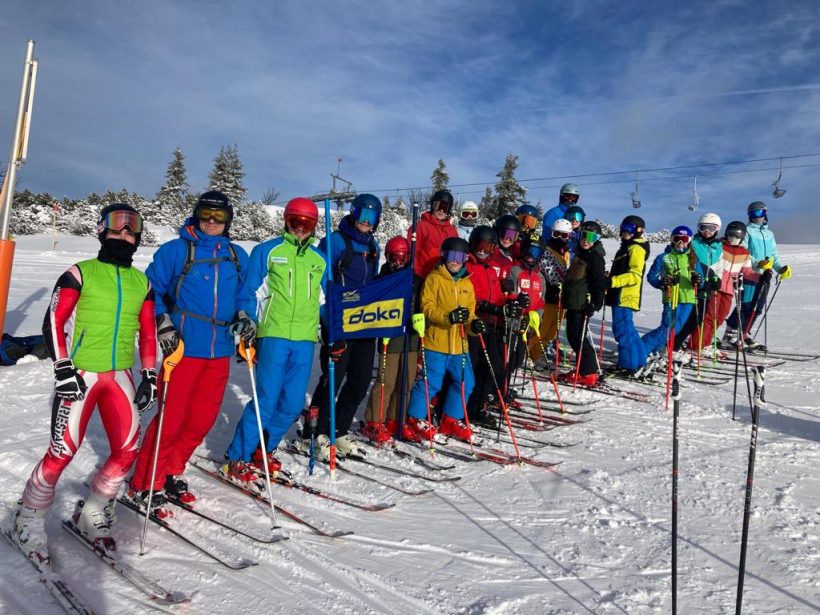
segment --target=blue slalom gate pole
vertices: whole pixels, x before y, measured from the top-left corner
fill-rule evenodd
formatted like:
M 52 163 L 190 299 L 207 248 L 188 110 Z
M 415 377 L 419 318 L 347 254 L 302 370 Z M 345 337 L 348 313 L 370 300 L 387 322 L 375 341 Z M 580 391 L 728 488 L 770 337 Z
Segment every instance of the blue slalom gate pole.
M 335 405 L 335 364 L 329 351 L 328 353 L 328 386 L 329 408 L 329 435 L 330 443 L 329 460 L 330 476 L 331 480 L 335 479 L 336 465 L 336 428 Z M 328 281 L 333 282 L 333 272 L 331 258 L 331 229 L 330 198 L 324 199 L 325 217 L 325 235 L 326 244 Z M 332 328 L 328 326 L 328 343 L 329 349 L 332 349 L 334 342 Z M 329 301 L 330 294 L 325 295 Z

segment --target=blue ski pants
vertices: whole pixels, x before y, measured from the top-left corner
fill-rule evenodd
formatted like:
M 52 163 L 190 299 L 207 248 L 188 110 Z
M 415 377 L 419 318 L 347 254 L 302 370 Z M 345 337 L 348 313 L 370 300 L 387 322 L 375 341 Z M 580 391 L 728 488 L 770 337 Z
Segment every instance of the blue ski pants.
M 257 392 L 262 426 L 268 435 L 267 446 L 268 452 L 273 451 L 279 443 L 305 405 L 305 396 L 313 362 L 315 342 L 293 341 L 280 338 L 264 337 L 257 340 L 258 361 L 256 370 Z M 229 460 L 250 461 L 260 441 L 253 399 L 246 404 L 226 455 Z
M 612 325 L 613 333 L 618 345 L 618 356 L 617 367 L 629 370 L 636 370 L 645 365 L 647 353 L 641 338 L 636 329 L 633 322 L 634 310 L 619 306 L 612 306 Z
M 672 309 L 669 303 L 665 303 L 663 309 L 661 323 L 657 328 L 648 332 L 641 338 L 647 354 L 654 352 L 662 352 L 666 346 L 667 341 L 670 328 L 672 325 Z M 680 303 L 676 306 L 674 327 L 676 334 L 690 317 L 693 308 L 693 304 L 688 304 Z
M 450 375 L 451 383 L 446 393 L 443 409 L 443 413 L 455 419 L 460 420 L 464 417 L 461 388 L 462 372 L 464 380 L 464 399 L 468 399 L 474 387 L 475 382 L 471 363 L 468 356 L 464 357 L 460 354 L 447 354 L 434 351 L 426 350 L 425 355 L 429 395 L 431 399 L 440 391 L 446 372 Z M 426 419 L 428 414 L 426 405 L 425 386 L 424 378 L 419 378 L 411 391 L 408 414 L 418 419 Z

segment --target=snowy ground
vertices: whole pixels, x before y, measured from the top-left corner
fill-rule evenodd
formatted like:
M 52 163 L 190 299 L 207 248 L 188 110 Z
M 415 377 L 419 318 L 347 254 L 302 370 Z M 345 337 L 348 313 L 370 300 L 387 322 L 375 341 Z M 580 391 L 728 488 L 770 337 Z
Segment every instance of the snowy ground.
M 283 519 L 291 540 L 264 547 L 186 520 L 185 527 L 207 533 L 220 548 L 257 560 L 260 565 L 240 572 L 229 571 L 152 527 L 145 557 L 138 556 L 139 526 L 136 516 L 122 509 L 116 532 L 122 557 L 172 589 L 194 594 L 191 604 L 168 609 L 180 613 L 528 613 L 664 613 L 670 611 L 671 414 L 663 410 L 662 389 L 629 384 L 652 395 L 652 405 L 576 391 L 576 397 L 597 399 L 591 423 L 558 428 L 537 436 L 557 442 L 581 442 L 570 449 L 544 448 L 532 454 L 562 463 L 557 470 L 478 463 L 458 466 L 459 482 L 435 486 L 435 493 L 414 497 L 341 475 L 332 485 L 323 469 L 308 479 L 300 461 L 283 454 L 286 464 L 318 487 L 372 501 L 396 502 L 395 509 L 366 513 L 277 487 L 277 502 L 356 535 L 336 540 L 318 537 Z M 768 406 L 761 414 L 744 603 L 747 613 L 810 613 L 820 611 L 820 508 L 818 399 L 819 362 L 785 364 L 766 373 Z M 731 419 L 732 385 L 707 386 L 686 382 L 681 412 L 678 609 L 683 613 L 725 613 L 734 609 L 751 415 L 741 392 L 737 422 Z M 145 613 L 158 610 L 62 531 L 59 522 L 85 493 L 83 482 L 108 451 L 99 421 L 94 417 L 84 446 L 62 479 L 47 525 L 55 566 L 98 613 Z M 0 500 L 8 507 L 20 496 L 26 476 L 47 447 L 52 383 L 50 363 L 43 360 L 0 369 Z M 18 243 L 5 331 L 20 335 L 38 333 L 54 280 L 71 264 L 97 253 L 93 240 L 60 236 L 56 254 L 49 252 L 50 237 L 21 238 Z M 769 325 L 769 345 L 806 351 L 820 350 L 819 311 L 815 290 L 820 282 L 820 255 L 815 246 L 783 247 L 783 257 L 795 270 L 795 278 L 783 283 Z M 0 612 L 44 614 L 61 612 L 26 564 L 4 541 L 0 541 Z M 190 479 L 208 510 L 228 512 L 243 528 L 262 534 L 269 525 L 263 508 L 191 469 Z M 221 416 L 200 452 L 221 456 L 250 389 L 246 370 L 235 367 Z M 660 305 L 659 293 L 648 288 L 637 323 L 643 330 L 657 325 Z M 433 485 L 362 467 L 363 472 L 412 488 Z M 144 269 L 153 250 L 144 250 L 136 261 Z

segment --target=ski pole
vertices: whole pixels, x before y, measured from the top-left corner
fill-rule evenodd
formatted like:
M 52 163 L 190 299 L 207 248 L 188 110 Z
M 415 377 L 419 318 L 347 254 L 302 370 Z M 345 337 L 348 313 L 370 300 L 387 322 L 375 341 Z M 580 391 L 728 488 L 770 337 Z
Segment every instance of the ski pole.
M 492 383 L 495 387 L 497 396 L 499 400 L 499 404 L 503 412 L 504 418 L 509 430 L 519 464 L 523 464 L 520 453 L 516 437 L 513 429 L 504 397 L 501 394 L 500 388 L 487 350 L 483 334 L 478 335 L 482 350 L 490 372 Z M 464 333 L 462 324 L 461 325 L 462 337 Z
M 425 390 L 426 410 L 427 408 L 429 443 L 429 450 L 431 457 L 436 455 L 433 440 L 428 378 L 426 366 L 425 326 L 425 317 L 423 313 L 416 313 L 412 315 L 412 325 L 415 331 L 419 334 L 420 340 L 420 346 L 422 357 L 422 372 Z
M 605 326 L 606 304 L 606 295 L 607 293 L 605 289 L 604 294 L 604 306 L 602 310 L 601 328 L 600 332 L 599 351 L 599 364 L 603 362 L 604 336 Z
M 154 483 L 156 476 L 159 449 L 162 431 L 166 398 L 172 372 L 182 359 L 184 352 L 184 342 L 180 339 L 179 343 L 172 353 L 163 359 L 162 366 L 162 375 L 163 387 L 157 415 L 157 427 L 155 439 L 151 477 L 149 488 L 149 493 L 144 523 L 140 541 L 140 555 L 144 555 L 144 549 L 146 541 L 148 524 L 154 491 Z
M 672 287 L 668 288 L 670 303 L 670 319 L 669 328 L 667 332 L 667 383 L 665 409 L 669 411 L 669 403 L 671 382 L 674 336 L 676 321 L 676 315 L 679 287 L 679 282 Z M 675 272 L 679 277 L 679 270 Z
M 555 342 L 555 365 L 554 374 L 556 378 L 558 375 L 558 365 L 561 361 L 560 340 L 561 323 L 563 319 L 562 306 L 562 284 L 558 285 L 559 290 L 557 304 L 557 315 L 556 313 L 557 322 Z
M 770 282 L 770 277 L 769 280 L 762 283 L 757 284 L 751 301 L 752 305 L 752 311 L 745 327 L 743 327 L 743 342 L 748 337 L 751 327 L 757 315 L 758 309 L 758 304 L 760 300 L 760 296 L 764 294 L 764 287 L 767 292 Z M 743 324 L 739 322 L 739 327 Z
M 462 349 L 461 356 L 461 379 L 460 388 L 464 420 L 470 433 L 469 443 L 471 454 L 475 457 L 475 453 L 472 440 L 472 430 L 469 421 L 467 407 L 466 403 L 465 384 L 466 362 L 467 352 L 465 345 L 466 339 L 464 324 L 460 322 L 459 326 L 459 330 L 461 338 L 461 345 Z
M 532 363 L 529 359 L 528 353 L 525 353 L 525 373 L 528 368 L 531 376 L 531 381 L 537 410 L 539 415 L 539 422 L 543 422 L 544 419 L 542 411 L 536 382 L 534 369 Z M 521 332 L 522 339 L 526 348 L 527 345 L 527 338 L 526 336 L 531 324 L 531 320 L 526 330 Z M 532 312 L 532 314 L 537 314 L 537 312 Z M 537 334 L 537 328 L 536 330 L 536 336 Z
M 745 349 L 745 345 L 742 340 L 738 340 L 736 347 L 735 377 L 733 399 L 733 414 L 732 419 L 735 420 L 737 393 L 737 386 L 740 356 L 742 353 L 744 368 L 744 374 L 746 382 L 750 406 L 752 406 L 752 393 L 749 381 L 749 371 Z M 741 324 L 741 302 L 743 287 L 741 279 L 736 289 L 735 294 L 736 311 L 738 319 L 738 323 Z
M 747 475 L 740 557 L 739 568 L 735 615 L 740 615 L 742 603 L 746 555 L 749 531 L 755 459 L 760 410 L 765 406 L 765 366 L 757 366 L 754 370 L 754 398 L 752 412 L 752 424 Z
M 782 281 L 781 277 L 778 274 L 778 276 L 774 291 L 771 298 L 766 306 L 763 316 L 762 321 L 758 326 L 752 339 L 756 338 L 762 324 L 767 323 L 767 317 L 772 304 L 776 296 Z
M 389 338 L 385 337 L 382 340 L 382 351 L 383 349 L 380 373 L 380 390 L 379 411 L 378 424 L 382 426 L 384 418 L 384 405 L 385 383 L 385 377 L 387 358 L 387 350 Z M 377 436 L 377 448 L 381 448 L 381 441 Z
M 577 356 L 575 374 L 574 373 L 573 390 L 577 389 L 576 388 L 579 375 L 584 342 L 586 341 L 586 335 L 588 324 L 588 318 L 585 314 L 582 318 L 582 327 L 580 345 L 578 349 Z
M 239 350 L 240 354 L 247 361 L 251 385 L 253 402 L 256 416 L 256 420 L 260 439 L 260 444 L 263 454 L 263 465 L 271 512 L 272 529 L 276 529 L 276 517 L 274 501 L 272 490 L 268 458 L 267 442 L 265 442 L 257 391 L 255 375 L 254 361 L 256 354 L 255 346 L 247 344 L 243 338 L 240 342 Z
M 672 611 L 673 615 L 677 614 L 677 543 L 678 533 L 677 529 L 678 521 L 678 478 L 679 466 L 678 462 L 679 444 L 679 419 L 681 392 L 680 379 L 682 362 L 674 361 L 672 383 L 673 415 L 673 436 L 672 459 L 672 564 L 671 578 L 672 596 Z
M 309 468 L 309 475 L 312 476 L 314 472 L 315 464 L 315 446 L 317 433 L 319 408 L 318 406 L 309 406 L 307 412 L 307 424 L 310 436 L 308 468 Z
M 410 336 L 405 318 L 403 325 L 404 335 L 402 355 L 402 365 L 400 381 L 399 402 L 399 409 L 397 409 L 397 439 L 403 440 L 404 426 L 406 418 L 408 399 L 408 388 L 409 350 Z M 414 267 L 417 237 L 416 232 L 419 208 L 419 204 L 415 201 L 412 206 L 412 219 L 410 233 L 410 254 L 409 269 L 415 271 Z M 406 314 L 412 314 L 416 297 L 415 273 L 414 281 L 411 287 L 411 293 L 409 302 L 406 306 Z

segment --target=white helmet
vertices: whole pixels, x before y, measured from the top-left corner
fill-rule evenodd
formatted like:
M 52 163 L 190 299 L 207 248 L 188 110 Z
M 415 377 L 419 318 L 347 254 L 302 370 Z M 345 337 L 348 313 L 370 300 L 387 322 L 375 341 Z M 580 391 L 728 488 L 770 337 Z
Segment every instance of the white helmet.
M 556 219 L 551 228 L 552 231 L 557 231 L 565 233 L 572 233 L 573 229 L 570 221 L 564 218 Z
M 478 207 L 476 203 L 472 201 L 466 201 L 461 205 L 460 212 L 462 214 L 465 212 L 471 212 L 478 213 Z
M 719 230 L 721 229 L 722 223 L 721 219 L 718 214 L 712 213 L 706 213 L 699 218 L 698 225 L 705 224 L 716 224 Z
M 568 194 L 580 196 L 580 192 L 578 186 L 573 183 L 567 183 L 562 186 L 560 190 L 559 195 Z

